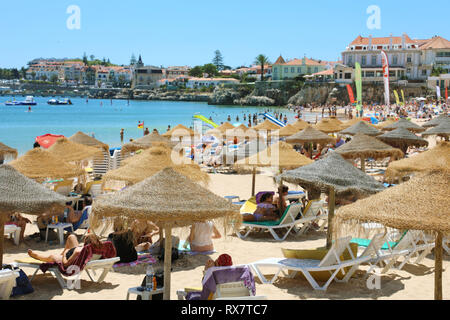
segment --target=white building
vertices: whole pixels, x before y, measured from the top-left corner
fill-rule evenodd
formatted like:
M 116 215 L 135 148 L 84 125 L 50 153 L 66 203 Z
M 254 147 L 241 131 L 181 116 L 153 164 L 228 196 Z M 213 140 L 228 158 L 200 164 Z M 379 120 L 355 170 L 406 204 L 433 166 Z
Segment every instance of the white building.
M 236 79 L 232 78 L 199 78 L 191 77 L 193 78 L 189 78 L 186 84 L 187 89 L 188 88 L 195 89 L 205 87 L 216 87 L 225 84 L 235 83 L 239 83 L 240 82 Z

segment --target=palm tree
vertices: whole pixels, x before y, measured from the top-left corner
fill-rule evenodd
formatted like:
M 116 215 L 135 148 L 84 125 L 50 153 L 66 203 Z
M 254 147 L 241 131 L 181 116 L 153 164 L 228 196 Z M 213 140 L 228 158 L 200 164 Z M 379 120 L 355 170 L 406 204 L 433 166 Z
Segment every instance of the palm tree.
M 270 64 L 268 57 L 262 54 L 261 54 L 257 56 L 254 63 L 261 66 L 261 81 L 264 81 L 264 66 Z

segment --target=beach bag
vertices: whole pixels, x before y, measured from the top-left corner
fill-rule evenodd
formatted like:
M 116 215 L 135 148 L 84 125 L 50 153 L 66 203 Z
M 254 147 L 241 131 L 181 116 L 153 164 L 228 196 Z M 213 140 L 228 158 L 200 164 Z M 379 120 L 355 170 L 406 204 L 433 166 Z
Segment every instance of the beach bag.
M 178 248 L 173 248 L 172 246 L 172 256 L 171 258 L 172 262 L 178 259 L 179 257 L 179 253 Z M 165 252 L 165 248 L 162 248 L 158 257 L 158 258 L 160 261 L 164 261 Z
M 11 265 L 3 265 L 3 267 L 14 271 L 19 272 L 19 277 L 16 278 L 16 285 L 13 289 L 11 295 L 11 297 L 23 295 L 28 294 L 34 292 L 34 290 L 29 279 L 22 269 L 16 268 L 15 268 Z
M 157 284 L 157 288 L 162 288 L 164 285 L 164 275 L 163 271 L 159 271 L 155 273 L 155 276 Z M 163 293 L 159 293 L 152 296 L 152 300 L 163 300 Z M 146 284 L 146 276 L 145 276 L 140 286 L 145 288 Z M 142 298 L 141 296 L 137 296 L 137 300 L 142 300 Z

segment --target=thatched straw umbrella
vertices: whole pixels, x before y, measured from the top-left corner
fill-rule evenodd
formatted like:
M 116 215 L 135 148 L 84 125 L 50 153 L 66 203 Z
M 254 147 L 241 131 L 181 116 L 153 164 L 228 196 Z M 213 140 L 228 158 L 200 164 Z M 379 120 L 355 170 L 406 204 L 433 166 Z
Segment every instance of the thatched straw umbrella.
M 288 137 L 293 135 L 300 131 L 298 129 L 289 123 L 286 127 L 282 128 L 277 131 L 276 132 L 277 135 L 282 138 L 284 137 Z
M 408 130 L 403 128 L 399 128 L 385 133 L 381 135 L 376 138 L 392 146 L 401 149 L 406 155 L 408 147 L 413 146 L 420 147 L 424 146 L 428 146 L 428 141 L 416 135 Z
M 260 124 L 256 125 L 258 126 L 253 127 L 254 130 L 258 130 L 274 131 L 280 129 L 281 127 L 268 120 L 266 120 Z
M 433 127 L 437 126 L 443 123 L 450 122 L 450 118 L 448 115 L 444 114 L 443 114 L 423 124 L 422 127 L 426 128 Z
M 387 131 L 391 131 L 399 128 L 406 129 L 414 133 L 422 132 L 426 130 L 426 129 L 410 121 L 403 118 L 400 118 L 398 121 L 392 124 L 388 125 L 383 128 L 383 130 Z
M 333 120 L 328 118 L 324 118 L 318 123 L 314 126 L 314 128 L 321 131 L 325 133 L 333 133 L 341 131 L 342 129 L 341 125 L 337 123 L 337 122 Z
M 374 125 L 371 123 L 367 121 L 365 121 L 360 118 L 354 118 L 352 119 L 347 121 L 341 124 L 341 127 L 344 129 L 350 128 L 352 126 L 358 123 L 363 121 L 364 122 L 368 125 L 374 128 L 377 128 L 376 125 Z
M 448 183 L 450 179 L 450 172 L 440 171 L 425 174 L 414 178 L 409 181 L 347 206 L 340 208 L 337 212 L 335 224 L 340 227 L 339 230 L 344 229 L 344 222 L 349 222 L 352 227 L 357 223 L 377 222 L 387 227 L 399 229 L 423 230 L 430 232 L 436 232 L 435 251 L 435 300 L 442 300 L 442 239 L 444 234 L 450 234 L 450 198 L 448 194 Z
M 134 157 L 130 158 L 125 165 L 117 169 L 109 171 L 103 177 L 104 185 L 109 181 L 113 180 L 126 182 L 128 185 L 135 184 L 155 174 L 165 168 L 170 167 L 194 181 L 206 184 L 209 182 L 209 176 L 201 170 L 199 166 L 186 158 L 182 158 L 179 154 L 167 147 L 163 146 L 155 146 Z
M 333 116 L 329 118 L 328 117 L 329 122 L 335 124 L 339 126 L 342 126 L 343 122 L 338 119 L 334 116 Z
M 309 165 L 293 170 L 285 172 L 277 177 L 277 180 L 284 180 L 291 183 L 295 183 L 305 187 L 313 187 L 327 190 L 329 195 L 328 223 L 327 246 L 329 248 L 332 242 L 333 220 L 335 205 L 335 195 L 339 196 L 341 195 L 354 194 L 362 196 L 379 192 L 383 190 L 384 186 L 373 178 L 355 167 L 336 152 L 332 152 L 328 156 Z
M 382 130 L 384 130 L 384 128 L 397 122 L 398 121 L 390 117 L 385 120 L 386 121 L 380 122 L 376 125 L 374 125 L 377 129 Z
M 8 164 L 27 177 L 38 181 L 42 181 L 47 178 L 55 179 L 60 178 L 64 179 L 83 175 L 84 171 L 80 168 L 74 165 L 67 163 L 51 153 L 41 148 L 35 148 L 30 150 L 24 155 Z
M 256 167 L 277 167 L 281 170 L 289 170 L 313 163 L 313 161 L 306 157 L 295 151 L 292 146 L 284 142 L 280 141 L 265 150 L 246 158 L 236 162 L 235 167 L 239 170 L 245 167 L 253 167 L 252 176 L 252 196 L 255 196 L 255 185 Z
M 307 123 L 309 122 L 307 122 L 301 119 L 299 119 L 294 123 L 291 125 L 297 129 L 297 131 L 299 131 L 306 129 L 309 126 L 311 126 Z
M 68 199 L 48 189 L 42 185 L 26 177 L 9 165 L 1 165 L 0 168 L 0 252 L 0 266 L 2 265 L 3 253 L 3 244 L 4 224 L 9 214 L 17 212 L 32 214 L 39 214 L 45 211 L 50 211 L 63 210 L 64 204 Z
M 256 137 L 256 132 L 246 127 L 246 126 L 242 124 L 232 129 L 229 129 L 224 132 L 227 138 L 228 137 L 246 138 L 247 137 Z
M 403 157 L 404 155 L 400 149 L 394 148 L 389 145 L 384 143 L 377 139 L 363 134 L 356 134 L 350 142 L 346 143 L 339 147 L 334 151 L 338 153 L 346 159 L 361 159 L 361 170 L 365 173 L 365 159 L 370 158 L 379 159 L 383 159 L 389 157 L 395 160 Z
M 163 134 L 161 135 L 164 137 L 172 138 L 176 137 L 175 138 L 179 137 L 181 141 L 182 136 L 183 137 L 188 137 L 188 136 L 192 137 L 195 135 L 194 131 L 188 128 L 183 125 L 180 124 Z
M 60 138 L 47 150 L 52 154 L 62 160 L 68 162 L 79 162 L 83 160 L 88 160 L 97 158 L 101 158 L 103 155 L 102 151 L 98 148 L 93 147 L 84 145 L 78 143 L 72 142 L 66 138 Z
M 69 141 L 88 146 L 100 148 L 104 150 L 105 152 L 109 152 L 109 146 L 106 144 L 80 131 L 79 131 L 67 139 L 69 140 Z
M 409 174 L 417 172 L 424 172 L 434 170 L 443 170 L 450 166 L 450 142 L 440 142 L 433 148 L 427 151 L 414 156 L 390 163 L 385 173 L 385 176 L 388 181 L 393 181 L 397 179 L 400 179 Z
M 232 125 L 232 124 L 228 122 L 225 122 L 216 128 L 214 129 L 221 131 L 219 132 L 224 133 L 228 130 L 236 128 Z M 209 132 L 208 130 L 207 133 Z M 212 130 L 214 130 L 213 128 Z
M 297 133 L 296 134 L 286 138 L 286 142 L 292 144 L 300 144 L 304 146 L 307 143 L 315 143 L 323 145 L 330 143 L 335 143 L 335 139 L 332 137 L 320 131 L 309 126 L 302 131 Z M 311 159 L 312 157 L 312 151 L 311 153 Z
M 445 121 L 440 124 L 439 125 L 432 128 L 423 133 L 422 132 L 422 137 L 433 135 L 439 136 L 443 138 L 447 141 L 449 140 L 450 132 L 450 119 L 449 121 Z
M 376 136 L 382 134 L 379 130 L 369 125 L 366 121 L 360 121 L 355 124 L 341 131 L 340 134 L 350 135 L 363 134 L 369 136 Z
M 171 266 L 172 228 L 189 226 L 197 222 L 202 222 L 223 217 L 239 221 L 241 218 L 238 207 L 230 203 L 225 199 L 202 187 L 170 168 L 166 168 L 149 178 L 125 190 L 98 198 L 94 204 L 92 211 L 97 217 L 121 217 L 126 220 L 139 219 L 145 219 L 153 222 L 163 229 L 165 234 L 164 279 L 164 300 L 170 300 L 170 291 L 171 279 L 170 272 Z
M 156 132 L 153 132 L 133 141 L 123 145 L 121 151 L 121 155 L 124 156 L 132 152 L 135 152 L 142 149 L 147 149 L 155 145 L 155 144 L 159 145 L 159 144 L 163 143 L 170 147 L 174 147 L 176 144 L 167 137 L 163 136 Z
M 18 154 L 17 150 L 6 145 L 0 142 L 0 160 L 4 160 L 6 157 L 10 157 L 16 159 L 18 155 Z

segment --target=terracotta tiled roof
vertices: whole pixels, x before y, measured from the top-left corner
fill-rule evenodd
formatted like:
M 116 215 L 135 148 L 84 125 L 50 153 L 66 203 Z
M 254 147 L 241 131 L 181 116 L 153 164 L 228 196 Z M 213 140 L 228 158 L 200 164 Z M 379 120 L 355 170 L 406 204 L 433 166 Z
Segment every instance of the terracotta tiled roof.
M 322 61 L 320 62 L 312 59 L 306 58 L 303 59 L 294 59 L 287 62 L 283 65 L 295 65 L 295 66 L 299 65 L 303 65 L 303 60 L 305 59 L 305 64 L 309 66 L 321 66 L 326 65 L 326 62 Z
M 386 45 L 390 44 L 390 41 L 391 37 L 373 37 L 372 40 L 372 45 Z M 369 45 L 369 37 L 363 37 L 360 35 L 349 45 L 352 46 L 365 45 Z M 392 37 L 392 44 L 395 45 L 401 45 L 402 43 L 402 36 L 398 37 Z M 413 40 L 407 35 L 405 35 L 405 40 L 406 44 L 415 44 L 417 43 Z
M 319 76 L 323 75 L 324 76 L 329 75 L 333 75 L 334 73 L 334 69 L 327 69 L 329 70 L 325 70 L 317 73 L 312 74 L 312 76 Z
M 420 41 L 420 49 L 450 49 L 450 41 L 447 40 L 439 36 L 426 40 L 417 40 L 415 41 Z
M 280 55 L 274 64 L 284 64 L 286 63 L 283 57 Z

